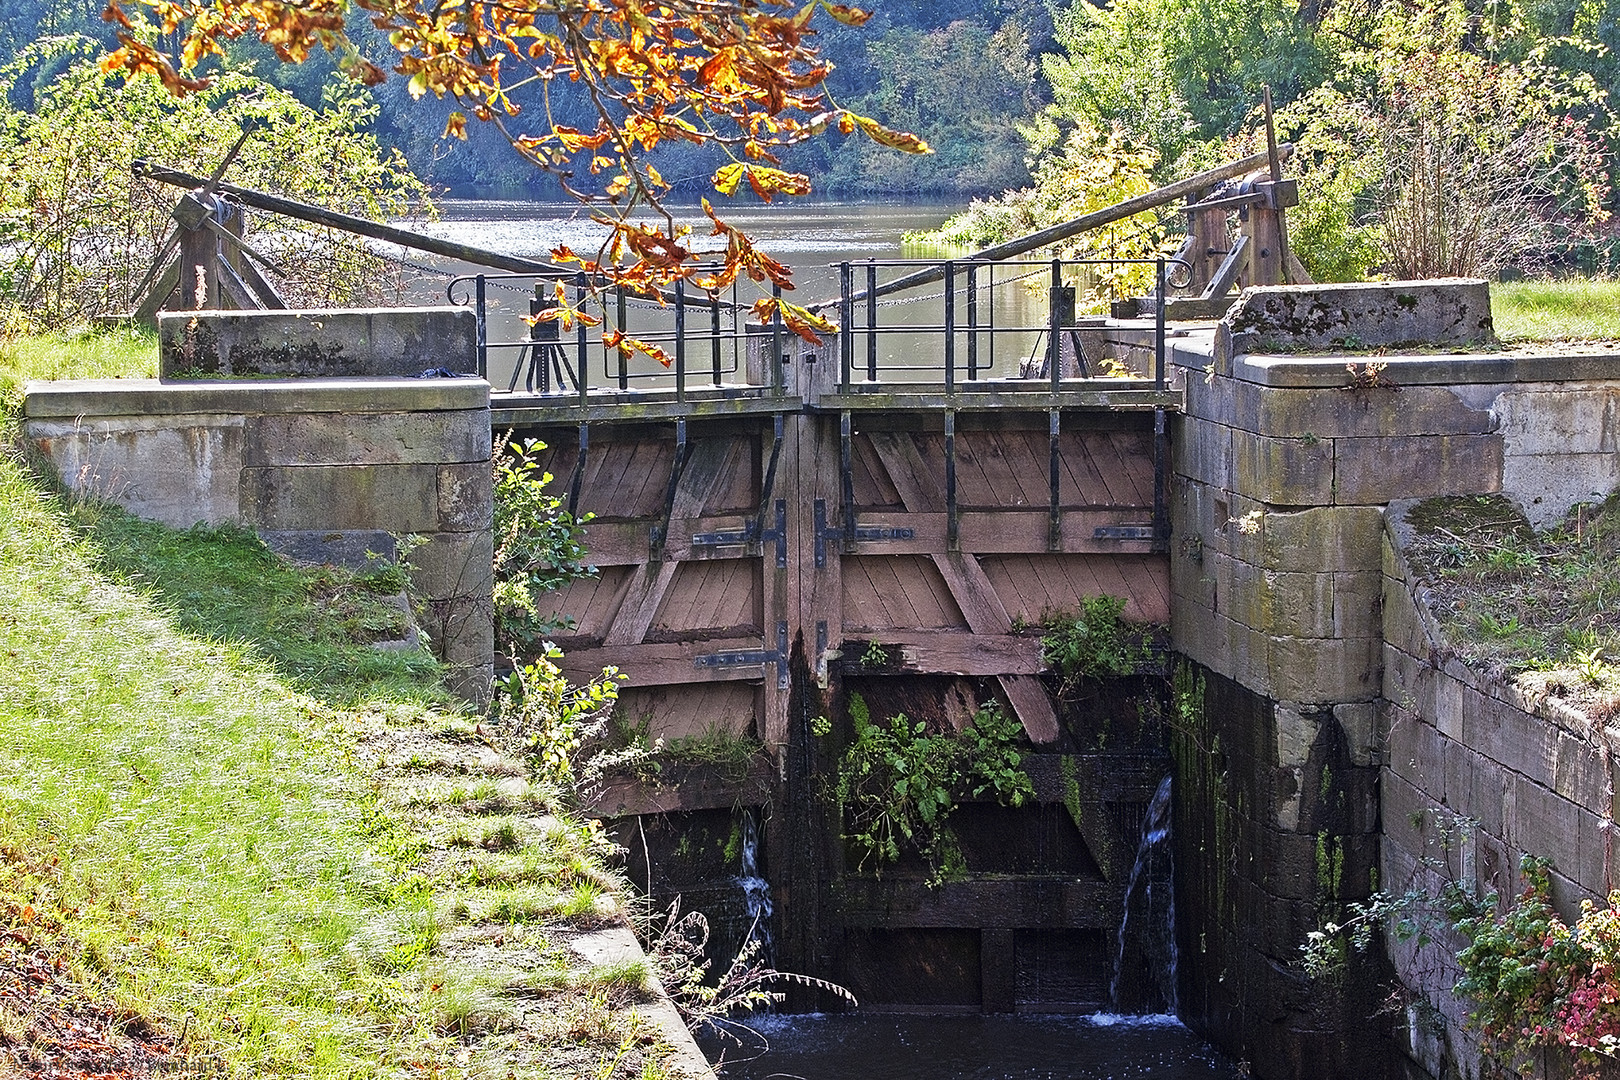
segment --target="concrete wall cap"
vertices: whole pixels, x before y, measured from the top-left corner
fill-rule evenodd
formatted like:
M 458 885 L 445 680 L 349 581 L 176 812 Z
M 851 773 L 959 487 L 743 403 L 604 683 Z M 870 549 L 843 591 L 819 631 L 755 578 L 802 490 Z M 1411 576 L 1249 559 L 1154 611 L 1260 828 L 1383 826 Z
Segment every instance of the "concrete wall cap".
M 85 418 L 142 415 L 188 415 L 208 413 L 232 413 L 345 412 L 350 413 L 440 411 L 485 409 L 489 407 L 490 384 L 479 378 L 352 377 L 348 378 L 170 381 L 139 379 L 32 381 L 25 385 L 24 416 L 31 419 L 68 417 Z

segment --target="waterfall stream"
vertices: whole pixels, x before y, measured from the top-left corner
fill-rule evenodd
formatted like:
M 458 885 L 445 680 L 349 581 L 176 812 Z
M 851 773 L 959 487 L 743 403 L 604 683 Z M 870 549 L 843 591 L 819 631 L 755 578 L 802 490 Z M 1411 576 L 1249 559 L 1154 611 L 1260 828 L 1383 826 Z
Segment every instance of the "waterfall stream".
M 1173 1014 L 1180 1012 L 1177 994 L 1177 953 L 1171 836 L 1171 777 L 1163 778 L 1145 814 L 1142 835 L 1126 889 L 1110 990 L 1110 1006 L 1121 1013 L 1163 1012 Z
M 773 911 L 769 885 L 758 869 L 758 833 L 754 811 L 744 810 L 742 816 L 741 871 L 735 882 L 743 893 L 745 910 L 751 924 L 744 944 L 753 939 L 759 942 L 761 960 L 769 964 L 772 945 L 770 921 Z

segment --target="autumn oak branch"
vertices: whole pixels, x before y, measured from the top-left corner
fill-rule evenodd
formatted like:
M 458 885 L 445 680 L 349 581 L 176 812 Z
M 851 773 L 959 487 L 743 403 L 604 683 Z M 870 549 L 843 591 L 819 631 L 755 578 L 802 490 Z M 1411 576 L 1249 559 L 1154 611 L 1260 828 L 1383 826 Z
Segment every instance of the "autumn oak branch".
M 647 157 L 663 141 L 722 146 L 730 160 L 711 177 L 715 192 L 730 197 L 746 186 L 761 199 L 808 194 L 809 177 L 781 168 L 778 150 L 828 131 L 859 132 L 898 151 L 928 153 L 924 140 L 833 104 L 824 84 L 832 66 L 819 55 L 812 23 L 819 12 L 851 26 L 866 22 L 865 11 L 817 0 L 795 9 L 789 0 L 287 0 L 109 0 L 103 17 L 115 25 L 120 46 L 103 60 L 106 69 L 156 77 L 176 96 L 207 86 L 199 71 L 236 39 L 255 36 L 287 63 L 300 63 L 318 49 L 332 53 L 349 76 L 368 85 L 402 77 L 415 97 L 431 94 L 455 101 L 445 134 L 464 138 L 469 119 L 494 124 L 526 159 L 556 177 L 572 196 L 597 208 L 592 216 L 610 230 L 609 238 L 592 258 L 561 248 L 552 255 L 616 286 L 651 291 L 682 278 L 701 290 L 719 291 L 741 278 L 791 289 L 790 270 L 757 249 L 746 233 L 724 222 L 706 198 L 703 205 L 724 254 L 699 249 L 687 228 L 678 226 L 660 203 L 670 186 Z M 549 88 L 561 78 L 582 86 L 597 120 L 590 131 L 551 120 Z M 764 296 L 754 306 L 762 320 L 779 313 L 790 328 L 809 337 L 828 324 L 803 307 Z M 368 18 L 396 50 L 388 67 L 362 54 L 347 31 L 350 18 Z M 543 91 L 544 112 L 521 107 L 512 94 L 537 83 Z M 634 211 L 650 208 L 659 216 L 655 225 L 633 220 Z

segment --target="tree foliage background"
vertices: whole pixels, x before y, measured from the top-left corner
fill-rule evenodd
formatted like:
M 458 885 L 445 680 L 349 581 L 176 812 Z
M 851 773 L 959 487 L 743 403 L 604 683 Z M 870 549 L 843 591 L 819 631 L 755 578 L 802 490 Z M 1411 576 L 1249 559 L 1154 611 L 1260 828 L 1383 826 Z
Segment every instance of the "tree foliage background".
M 1272 87 L 1281 135 L 1296 142 L 1304 200 L 1291 219 L 1294 246 L 1316 276 L 1331 280 L 1381 274 L 1616 269 L 1615 194 L 1607 181 L 1616 135 L 1611 96 L 1620 86 L 1620 0 L 1085 0 L 897 0 L 877 3 L 863 28 L 819 18 L 812 43 L 830 64 L 824 84 L 830 106 L 919 134 L 937 151 L 919 158 L 832 126 L 821 137 L 774 148 L 782 171 L 811 175 L 820 193 L 993 195 L 947 233 L 958 242 L 983 243 L 1066 218 L 1117 188 L 1164 182 L 1258 147 L 1260 89 Z M 469 123 L 464 140 L 445 136 L 459 107 L 396 78 L 368 88 L 343 79 L 337 58 L 317 50 L 299 65 L 278 63 L 271 48 L 245 37 L 228 45 L 231 91 L 213 91 L 197 105 L 176 105 L 79 74 L 56 88 L 81 54 L 33 45 L 36 39 L 75 31 L 112 44 L 99 0 L 10 0 L 0 12 L 0 54 L 31 57 L 8 68 L 4 86 L 11 172 L 3 219 L 13 241 L 35 207 L 36 250 L 66 264 L 107 262 L 52 219 L 36 195 L 50 191 L 51 125 L 103 109 L 135 126 L 199 107 L 212 114 L 257 93 L 255 108 L 297 117 L 334 139 L 372 140 L 377 169 L 395 148 L 414 175 L 454 190 L 550 197 L 559 193 L 490 126 Z M 75 181 L 94 193 L 131 188 L 114 163 L 117 152 L 140 152 L 206 168 L 210 149 L 230 141 L 224 126 L 207 120 L 208 137 L 119 148 L 88 124 L 76 145 L 102 144 L 110 167 Z M 666 139 L 643 155 L 680 198 L 706 189 L 731 159 L 723 145 Z M 590 96 L 565 78 L 508 87 L 513 103 L 583 132 L 594 123 Z M 72 280 L 46 298 L 8 247 L 5 287 L 40 311 L 92 310 L 105 305 Z M 379 187 L 341 173 L 349 194 L 380 191 L 374 213 L 416 193 L 400 172 Z M 396 52 L 383 35 L 357 19 L 349 27 L 359 54 L 385 64 Z M 1138 255 L 1172 240 L 1178 223 L 1162 217 L 1131 232 Z M 161 213 L 142 211 L 131 238 L 161 229 Z M 77 114 L 65 104 L 70 90 L 92 96 Z M 285 169 L 267 185 L 288 188 Z
M 1371 273 L 1401 277 L 1583 269 L 1620 272 L 1614 213 L 1620 206 L 1608 179 L 1617 143 L 1612 94 L 1620 88 L 1620 0 L 1115 0 L 1105 5 L 1075 0 L 1055 12 L 1056 51 L 1041 58 L 1052 101 L 1021 127 L 1032 162 L 1033 190 L 976 204 L 935 238 L 993 242 L 1070 217 L 1074 179 L 1121 149 L 1148 154 L 1154 182 L 1168 181 L 1264 147 L 1259 101 L 1268 85 L 1277 103 L 1278 132 L 1299 150 L 1288 169 L 1301 178 L 1302 204 L 1291 213 L 1292 247 L 1320 280 L 1354 280 Z M 1171 247 L 1180 222 L 1162 214 L 1159 233 Z M 1098 147 L 1077 164 L 1075 138 Z
M 144 157 L 210 171 L 249 123 L 256 128 L 232 168 L 231 180 L 381 219 L 421 210 L 426 190 L 400 159 L 363 131 L 376 111 L 364 96 L 331 92 L 319 110 L 243 70 L 225 70 L 206 92 L 176 100 L 150 79 L 126 81 L 100 69 L 101 45 L 77 34 L 28 45 L 0 70 L 0 295 L 8 301 L 14 328 L 57 326 L 125 312 L 171 226 L 177 189 L 133 177 L 129 162 Z M 399 268 L 331 229 L 279 220 L 269 229 L 250 233 L 250 242 L 289 273 L 275 279 L 279 291 L 293 306 L 340 306 L 386 300 Z

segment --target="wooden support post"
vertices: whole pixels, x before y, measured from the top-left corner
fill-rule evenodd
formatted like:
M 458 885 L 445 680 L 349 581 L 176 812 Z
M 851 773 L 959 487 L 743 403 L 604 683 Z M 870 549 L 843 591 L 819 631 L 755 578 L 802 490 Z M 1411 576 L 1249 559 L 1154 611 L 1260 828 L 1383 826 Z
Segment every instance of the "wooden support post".
M 980 930 L 981 1005 L 984 1012 L 1009 1013 L 1016 1009 L 1017 971 L 1014 932 L 1009 929 L 987 929 Z
M 179 263 L 180 271 L 178 284 L 181 310 L 215 310 L 219 309 L 220 287 L 218 271 L 219 255 L 219 243 L 213 232 L 204 226 L 181 229 Z
M 1283 244 L 1279 211 L 1260 205 L 1248 207 L 1246 231 L 1251 243 L 1247 285 L 1277 285 L 1283 283 Z
M 1187 291 L 1194 295 L 1203 294 L 1223 261 L 1229 242 L 1227 234 L 1227 214 L 1225 210 L 1197 210 L 1188 208 L 1190 246 L 1186 258 L 1191 267 L 1191 279 Z

